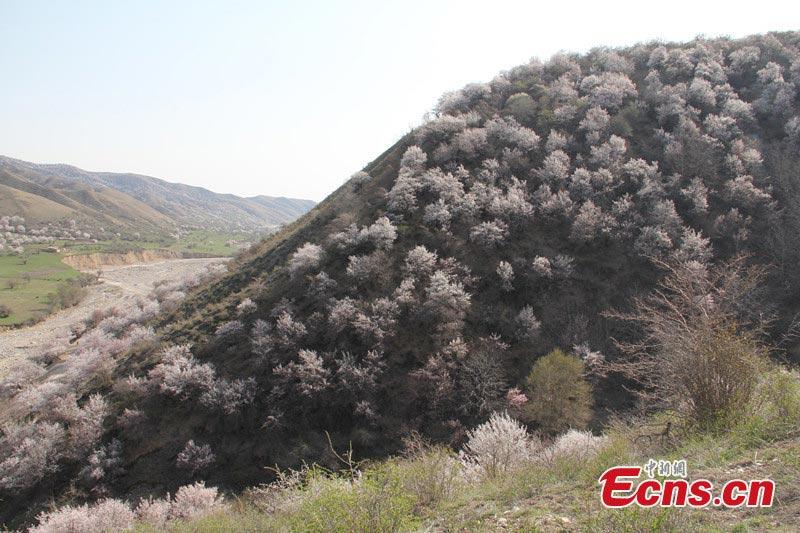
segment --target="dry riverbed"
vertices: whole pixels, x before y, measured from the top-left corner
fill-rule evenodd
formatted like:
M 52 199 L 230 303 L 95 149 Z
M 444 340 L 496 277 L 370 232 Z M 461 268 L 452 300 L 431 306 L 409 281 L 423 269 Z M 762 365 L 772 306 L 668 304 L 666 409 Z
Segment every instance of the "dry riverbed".
M 153 284 L 162 280 L 181 278 L 188 274 L 201 271 L 210 264 L 227 261 L 223 258 L 186 259 L 168 260 L 155 263 L 101 267 L 102 273 L 98 284 L 87 287 L 88 295 L 76 306 L 62 311 L 31 327 L 20 329 L 0 331 L 0 378 L 4 375 L 14 361 L 39 355 L 45 351 L 66 346 L 71 336 L 71 327 L 89 316 L 93 310 L 106 308 L 119 303 L 123 300 L 146 296 L 152 288 Z

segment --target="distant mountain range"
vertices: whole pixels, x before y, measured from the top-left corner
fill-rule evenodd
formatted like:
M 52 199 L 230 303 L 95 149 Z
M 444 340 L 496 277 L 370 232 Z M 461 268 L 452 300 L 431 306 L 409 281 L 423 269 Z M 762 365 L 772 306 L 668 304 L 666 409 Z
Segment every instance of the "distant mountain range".
M 141 175 L 100 172 L 90 172 L 64 164 L 38 164 L 0 156 L 0 214 L 21 216 L 33 223 L 43 223 L 69 218 L 92 219 L 98 224 L 120 229 L 155 230 L 179 226 L 192 226 L 201 228 L 228 231 L 262 229 L 293 221 L 317 204 L 310 200 L 263 196 L 246 198 L 228 194 L 218 194 L 203 188 L 170 182 L 160 179 Z

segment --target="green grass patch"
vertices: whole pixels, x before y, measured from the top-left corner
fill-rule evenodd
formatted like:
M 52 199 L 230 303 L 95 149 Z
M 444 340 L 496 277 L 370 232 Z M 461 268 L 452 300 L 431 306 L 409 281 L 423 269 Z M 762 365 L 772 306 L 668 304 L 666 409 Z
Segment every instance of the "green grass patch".
M 34 320 L 49 313 L 51 301 L 50 295 L 58 293 L 60 287 L 66 286 L 69 280 L 76 280 L 81 276 L 80 272 L 62 263 L 60 254 L 42 252 L 40 248 L 30 246 L 28 256 L 0 256 L 0 304 L 7 306 L 11 312 L 6 318 L 0 318 L 0 326 L 9 326 L 20 325 Z
M 235 244 L 228 245 L 228 241 L 249 242 L 256 242 L 260 237 L 242 233 L 220 232 L 216 232 L 201 230 L 196 230 L 190 232 L 179 240 L 165 247 L 172 250 L 199 253 L 204 253 L 225 256 L 233 255 L 238 249 Z
M 124 239 L 102 240 L 95 243 L 66 241 L 58 241 L 54 243 L 61 248 L 64 254 L 119 253 L 148 249 L 166 249 L 181 252 L 189 252 L 227 256 L 235 254 L 238 248 L 236 244 L 227 244 L 231 241 L 246 242 L 256 242 L 260 237 L 243 233 L 229 232 L 218 232 L 202 230 L 193 230 L 179 240 L 168 238 L 149 241 L 143 240 L 130 240 Z
M 100 253 L 125 253 L 131 251 L 160 248 L 181 252 L 188 252 L 232 257 L 239 249 L 230 241 L 251 242 L 258 240 L 257 236 L 242 233 L 196 230 L 190 232 L 178 241 L 170 240 L 151 241 L 118 239 L 99 241 L 95 243 L 59 240 L 54 243 L 62 253 L 48 253 L 43 251 L 48 245 L 27 245 L 24 256 L 8 255 L 0 256 L 0 307 L 0 312 L 4 309 L 11 311 L 6 317 L 0 316 L 0 326 L 16 326 L 37 321 L 50 313 L 53 301 L 50 296 L 64 290 L 68 281 L 77 279 L 82 273 L 61 262 L 64 255 Z

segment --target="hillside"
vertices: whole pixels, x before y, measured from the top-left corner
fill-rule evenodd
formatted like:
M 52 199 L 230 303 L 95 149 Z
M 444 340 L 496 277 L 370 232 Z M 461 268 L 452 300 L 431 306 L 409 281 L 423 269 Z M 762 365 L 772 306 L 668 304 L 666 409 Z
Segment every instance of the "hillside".
M 123 226 L 141 224 L 147 228 L 172 228 L 176 226 L 188 226 L 217 231 L 257 230 L 277 226 L 295 219 L 313 206 L 314 201 L 268 197 L 242 198 L 234 195 L 214 193 L 205 189 L 138 175 L 90 172 L 66 165 L 41 165 L 0 156 L 0 184 L 48 199 L 74 210 L 79 209 L 85 216 L 101 221 L 106 225 L 117 223 Z M 36 216 L 45 210 L 39 207 L 17 202 L 10 204 L 10 208 L 16 207 L 26 211 L 6 213 L 36 220 Z M 10 202 L 3 200 L 3 206 Z M 63 210 L 57 214 L 62 217 Z
M 402 452 L 404 441 L 415 434 L 458 449 L 493 412 L 521 408 L 517 416 L 546 440 L 577 426 L 605 433 L 614 414 L 633 411 L 637 391 L 673 378 L 662 374 L 637 382 L 618 371 L 624 359 L 620 341 L 639 346 L 638 355 L 662 356 L 671 346 L 654 342 L 647 324 L 624 322 L 613 310 L 636 311 L 636 299 L 662 294 L 684 297 L 692 318 L 679 321 L 687 329 L 724 312 L 732 332 L 732 362 L 741 347 L 795 364 L 800 360 L 791 321 L 800 309 L 800 280 L 795 271 L 800 254 L 800 33 L 780 33 L 741 39 L 703 39 L 681 44 L 648 43 L 620 50 L 597 48 L 584 55 L 560 54 L 543 63 L 535 60 L 441 97 L 430 119 L 404 137 L 308 213 L 237 258 L 227 272 L 195 288 L 161 287 L 159 316 L 140 309 L 109 315 L 84 334 L 88 364 L 74 356 L 60 384 L 31 382 L 24 394 L 32 416 L 18 435 L 49 435 L 49 470 L 37 471 L 31 483 L 14 485 L 1 520 L 32 519 L 31 501 L 43 501 L 54 493 L 79 499 L 108 495 L 129 499 L 170 491 L 197 479 L 233 492 L 274 479 L 267 466 L 294 467 L 315 461 L 330 468 L 341 466 L 332 451 L 353 448 L 360 459 Z M 536 363 L 557 353 L 580 369 L 559 419 L 533 383 Z M 767 268 L 757 289 L 738 300 L 748 284 L 731 265 Z M 83 469 L 115 451 L 117 471 L 88 480 Z M 692 278 L 686 289 L 663 284 L 672 267 Z M 156 334 L 141 341 L 139 328 L 153 325 Z M 770 390 L 766 378 L 748 390 Z M 657 410 L 687 409 L 676 401 Z M 760 377 L 754 366 L 738 374 Z M 723 433 L 728 419 L 712 420 Z M 47 409 L 58 397 L 66 408 Z M 95 355 L 115 346 L 110 359 Z M 92 418 L 94 431 L 80 432 Z

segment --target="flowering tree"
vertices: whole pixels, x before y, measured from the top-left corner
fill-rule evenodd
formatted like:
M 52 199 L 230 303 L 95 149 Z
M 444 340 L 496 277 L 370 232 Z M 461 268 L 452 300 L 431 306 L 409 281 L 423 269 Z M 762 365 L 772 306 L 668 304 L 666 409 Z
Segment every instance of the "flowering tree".
M 162 355 L 162 361 L 147 373 L 150 382 L 157 386 L 162 393 L 185 400 L 198 396 L 212 387 L 216 376 L 214 368 L 209 364 L 197 362 L 190 350 L 189 345 L 181 345 L 166 348 Z
M 83 459 L 89 454 L 101 438 L 103 430 L 103 423 L 109 412 L 108 402 L 98 393 L 90 396 L 85 403 L 79 407 L 75 394 L 69 394 L 55 400 L 50 417 L 65 426 L 67 438 L 65 444 L 64 455 L 74 459 Z
M 624 157 L 627 150 L 627 144 L 624 139 L 615 135 L 611 135 L 608 141 L 598 146 L 592 146 L 591 151 L 590 161 L 595 165 L 617 170 L 621 168 L 624 161 Z
M 459 329 L 470 306 L 471 297 L 464 289 L 463 284 L 453 279 L 442 271 L 436 271 L 431 275 L 429 285 L 425 291 L 425 301 L 423 305 L 423 309 L 438 320 L 440 329 L 448 326 L 452 329 Z
M 406 213 L 415 210 L 417 206 L 417 201 L 416 196 L 422 185 L 420 177 L 424 170 L 427 159 L 427 155 L 422 149 L 417 146 L 412 146 L 407 149 L 402 158 L 400 170 L 395 184 L 388 194 L 388 206 L 390 211 L 398 213 Z
M 508 228 L 507 224 L 499 220 L 495 220 L 480 223 L 470 230 L 470 240 L 483 246 L 491 248 L 500 244 L 507 238 L 508 232 Z
M 352 175 L 350 179 L 353 185 L 357 190 L 372 180 L 372 176 L 370 176 L 367 172 L 363 171 L 358 171 Z
M 587 94 L 590 104 L 605 109 L 616 110 L 620 108 L 626 98 L 638 96 L 635 85 L 625 74 L 617 72 L 605 72 L 598 75 L 591 75 L 582 79 L 580 86 L 581 92 Z
M 310 398 L 317 398 L 330 384 L 330 371 L 324 367 L 322 359 L 312 350 L 299 350 L 298 355 L 298 360 L 289 362 L 286 366 L 279 365 L 273 369 L 273 374 L 279 381 L 281 387 L 290 387 L 303 397 Z
M 535 446 L 526 429 L 520 423 L 509 416 L 506 412 L 500 413 L 492 413 L 488 421 L 467 433 L 468 440 L 464 447 L 464 455 L 476 465 L 481 473 L 489 479 L 494 479 L 530 459 Z
M 279 346 L 286 348 L 291 348 L 297 345 L 300 339 L 306 335 L 307 330 L 304 324 L 299 320 L 295 319 L 289 311 L 282 311 L 278 317 L 275 326 L 275 338 Z
M 288 264 L 289 271 L 293 276 L 311 269 L 315 268 L 320 264 L 323 255 L 323 251 L 321 246 L 307 242 L 298 248 L 290 258 Z
M 484 125 L 489 139 L 500 144 L 521 149 L 524 153 L 536 149 L 539 144 L 540 138 L 532 129 L 521 126 L 513 117 L 507 117 L 503 118 L 495 118 L 490 120 Z
M 609 214 L 604 212 L 589 199 L 581 206 L 573 224 L 570 237 L 573 241 L 586 243 L 593 240 L 601 234 L 606 235 L 610 234 L 615 221 Z
M 537 318 L 532 307 L 528 305 L 521 309 L 516 318 L 517 335 L 519 339 L 528 342 L 535 340 L 539 335 L 541 327 L 541 323 Z
M 563 151 L 559 149 L 552 152 L 545 157 L 542 167 L 535 172 L 536 176 L 542 180 L 546 184 L 559 185 L 565 182 L 570 170 L 571 161 L 568 155 Z
M 407 276 L 411 276 L 415 279 L 423 279 L 432 274 L 436 266 L 438 258 L 436 252 L 432 252 L 422 245 L 418 245 L 407 253 L 404 265 L 404 272 Z
M 584 117 L 579 124 L 579 129 L 585 132 L 587 144 L 593 145 L 598 142 L 610 123 L 610 116 L 606 110 L 599 107 L 591 107 L 586 113 Z
M 187 470 L 193 475 L 209 467 L 215 462 L 216 458 L 209 445 L 197 445 L 194 440 L 190 439 L 186 444 L 182 451 L 178 455 L 176 459 L 176 466 L 180 469 Z
M 64 452 L 63 448 L 66 437 L 62 424 L 46 422 L 29 421 L 20 423 L 8 423 L 2 426 L 2 436 L 0 436 L 0 491 L 14 491 L 33 487 L 46 476 L 58 470 L 58 462 Z
M 497 268 L 496 272 L 501 282 L 501 286 L 504 291 L 509 292 L 513 290 L 513 286 L 514 272 L 511 264 L 505 261 L 500 261 Z

